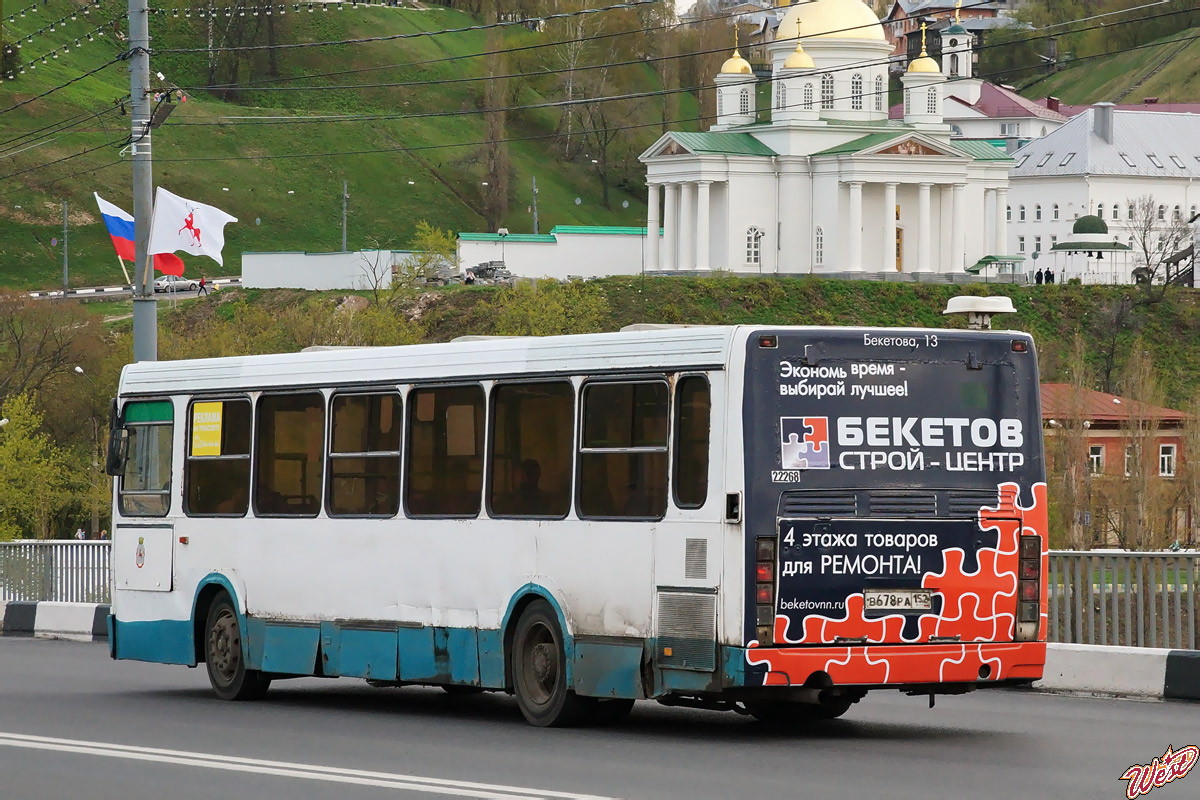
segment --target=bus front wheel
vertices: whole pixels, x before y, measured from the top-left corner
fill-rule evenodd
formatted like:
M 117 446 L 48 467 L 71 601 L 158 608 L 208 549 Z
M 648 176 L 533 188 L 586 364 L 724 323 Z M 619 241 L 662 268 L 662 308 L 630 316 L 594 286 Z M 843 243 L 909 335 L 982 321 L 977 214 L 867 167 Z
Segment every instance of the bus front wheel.
M 209 611 L 206 628 L 205 659 L 210 683 L 216 695 L 223 700 L 255 700 L 264 697 L 271 680 L 256 670 L 247 669 L 243 657 L 242 634 L 236 613 L 228 596 L 222 595 L 215 599 Z
M 552 607 L 542 599 L 530 604 L 521 615 L 513 638 L 512 669 L 514 692 L 521 711 L 529 723 L 541 727 L 562 727 L 580 723 L 587 718 L 590 704 L 568 688 L 566 677 L 566 659 L 562 632 Z

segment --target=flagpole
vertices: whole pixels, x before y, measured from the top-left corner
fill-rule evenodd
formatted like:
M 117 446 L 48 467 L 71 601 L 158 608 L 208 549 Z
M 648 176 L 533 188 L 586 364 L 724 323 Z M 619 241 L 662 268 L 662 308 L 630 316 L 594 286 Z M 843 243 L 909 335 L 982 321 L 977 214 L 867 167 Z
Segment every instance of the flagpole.
M 135 256 L 133 304 L 134 361 L 157 361 L 157 307 L 152 285 L 152 264 L 148 251 L 153 209 L 153 182 L 152 173 L 148 6 L 147 0 L 128 0 L 127 12 L 129 37 L 131 104 L 131 138 L 133 206 L 135 233 Z
M 124 265 L 124 261 L 118 254 L 118 261 L 123 273 L 125 278 L 126 284 L 130 285 L 132 289 L 136 291 L 136 287 L 133 287 L 128 271 Z

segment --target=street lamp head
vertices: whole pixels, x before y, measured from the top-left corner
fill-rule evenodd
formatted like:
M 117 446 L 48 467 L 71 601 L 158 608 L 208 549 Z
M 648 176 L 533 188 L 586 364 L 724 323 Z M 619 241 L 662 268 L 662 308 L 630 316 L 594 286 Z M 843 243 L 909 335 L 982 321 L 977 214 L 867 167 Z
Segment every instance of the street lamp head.
M 9 419 L 7 418 L 0 418 L 0 428 L 4 427 L 5 426 L 9 423 Z
M 509 230 L 503 227 L 498 229 L 497 233 L 501 238 L 505 237 L 509 234 Z
M 84 371 L 82 367 L 80 366 L 75 366 L 74 368 L 74 372 L 81 375 L 84 375 Z

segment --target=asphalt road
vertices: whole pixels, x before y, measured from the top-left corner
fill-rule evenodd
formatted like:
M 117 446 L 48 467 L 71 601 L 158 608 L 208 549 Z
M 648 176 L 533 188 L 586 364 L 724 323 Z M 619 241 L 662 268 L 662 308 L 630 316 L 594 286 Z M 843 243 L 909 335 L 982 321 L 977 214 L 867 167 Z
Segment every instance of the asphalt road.
M 203 669 L 109 661 L 104 645 L 0 638 L 0 798 L 76 798 L 95 800 L 257 798 L 365 800 L 386 797 L 496 797 L 759 798 L 1120 798 L 1126 793 L 1120 775 L 1133 763 L 1147 763 L 1169 746 L 1200 744 L 1200 705 L 1078 698 L 1000 691 L 944 698 L 930 711 L 925 700 L 889 693 L 871 694 L 842 720 L 793 731 L 773 729 L 734 714 L 673 709 L 640 702 L 627 722 L 607 728 L 544 730 L 526 726 L 511 698 L 500 695 L 452 697 L 431 688 L 373 689 L 359 681 L 303 679 L 276 683 L 262 703 L 224 703 L 210 696 Z M 1151 800 L 1200 797 L 1200 770 L 1151 793 Z

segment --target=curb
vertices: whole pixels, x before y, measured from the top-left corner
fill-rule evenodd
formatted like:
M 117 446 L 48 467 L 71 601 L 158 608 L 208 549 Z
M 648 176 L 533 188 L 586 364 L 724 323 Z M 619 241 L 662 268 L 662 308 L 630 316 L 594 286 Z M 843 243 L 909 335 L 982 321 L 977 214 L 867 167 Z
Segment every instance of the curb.
M 1048 643 L 1044 678 L 1034 683 L 1035 690 L 1158 699 L 1200 700 L 1200 651 Z
M 66 637 L 96 641 L 107 641 L 107 619 L 111 607 L 107 604 L 48 602 L 11 602 L 0 602 L 0 634 L 7 636 Z

